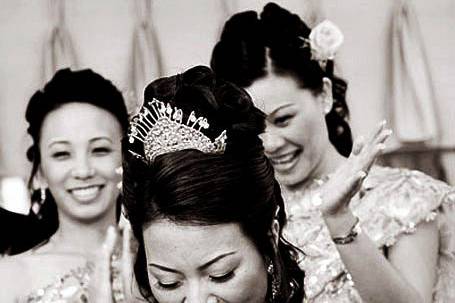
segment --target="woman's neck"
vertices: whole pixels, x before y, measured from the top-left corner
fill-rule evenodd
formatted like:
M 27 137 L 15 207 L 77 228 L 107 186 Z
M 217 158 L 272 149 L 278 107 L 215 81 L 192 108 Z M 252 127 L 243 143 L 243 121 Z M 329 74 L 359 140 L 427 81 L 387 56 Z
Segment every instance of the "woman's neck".
M 106 232 L 109 226 L 116 224 L 115 217 L 115 212 L 113 215 L 105 217 L 90 223 L 78 221 L 67 217 L 63 215 L 59 215 L 59 227 L 55 234 L 51 238 L 49 244 L 51 244 L 53 252 L 64 253 L 71 253 L 85 255 L 90 255 L 97 251 L 104 242 L 106 236 Z

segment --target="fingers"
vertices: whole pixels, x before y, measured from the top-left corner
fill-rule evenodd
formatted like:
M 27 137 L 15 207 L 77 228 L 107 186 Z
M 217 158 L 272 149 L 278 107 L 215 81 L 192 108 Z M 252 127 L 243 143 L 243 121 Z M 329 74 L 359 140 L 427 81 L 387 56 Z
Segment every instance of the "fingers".
M 109 228 L 108 228 L 105 240 L 102 246 L 102 253 L 105 257 L 108 256 L 110 262 L 110 258 L 113 253 L 115 246 L 117 238 L 117 233 L 114 227 L 113 226 L 109 226 Z
M 374 132 L 370 138 L 367 143 L 365 143 L 361 150 L 357 155 L 359 159 L 356 159 L 357 165 L 353 165 L 357 167 L 357 170 L 363 170 L 368 171 L 373 164 L 376 158 L 384 151 L 385 147 L 384 142 L 392 135 L 392 131 L 386 127 L 385 121 L 382 121 Z
M 96 257 L 97 262 L 96 263 L 95 270 L 90 281 L 89 288 L 88 287 L 89 292 L 90 302 L 101 303 L 112 302 L 111 273 L 110 263 L 111 261 L 111 256 L 112 256 L 117 238 L 117 234 L 115 229 L 113 226 L 109 226 L 106 235 L 105 239 L 101 247 L 100 252 Z
M 132 273 L 133 263 L 133 258 L 131 250 L 131 239 L 132 235 L 131 228 L 128 223 L 128 225 L 125 225 L 122 231 L 122 271 L 124 275 L 124 282 L 126 282 L 126 286 L 131 284 Z
M 388 128 L 385 121 L 382 121 L 379 125 L 378 129 L 372 137 L 371 144 L 374 145 L 380 144 L 385 142 L 390 136 L 392 134 L 392 130 Z
M 370 136 L 370 138 L 369 142 L 374 142 L 377 137 L 386 129 L 386 120 L 383 120 L 378 124 L 373 132 Z
M 353 155 L 357 155 L 360 154 L 360 153 L 363 148 L 365 144 L 365 138 L 363 136 L 359 136 L 355 141 L 353 145 L 352 153 Z

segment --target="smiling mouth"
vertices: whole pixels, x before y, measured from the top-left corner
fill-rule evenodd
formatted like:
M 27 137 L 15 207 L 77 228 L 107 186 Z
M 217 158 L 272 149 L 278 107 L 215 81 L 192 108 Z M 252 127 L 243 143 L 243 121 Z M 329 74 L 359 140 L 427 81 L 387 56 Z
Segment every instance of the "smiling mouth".
M 77 201 L 82 202 L 88 202 L 93 200 L 98 196 L 100 192 L 103 187 L 103 185 L 95 185 L 91 186 L 83 187 L 80 188 L 76 188 L 69 190 L 70 193 Z
M 271 162 L 275 169 L 276 170 L 280 172 L 285 172 L 293 168 L 302 152 L 301 148 L 297 150 L 283 155 L 278 156 L 270 157 Z

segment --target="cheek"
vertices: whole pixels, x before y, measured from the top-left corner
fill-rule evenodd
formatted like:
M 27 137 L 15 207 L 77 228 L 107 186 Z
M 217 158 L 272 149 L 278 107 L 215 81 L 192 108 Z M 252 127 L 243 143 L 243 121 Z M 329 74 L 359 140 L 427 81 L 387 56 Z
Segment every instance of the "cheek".
M 238 277 L 235 282 L 230 289 L 231 290 L 230 295 L 225 297 L 228 301 L 233 302 L 249 302 L 247 303 L 265 302 L 267 291 L 267 275 L 265 270 L 259 270 L 249 270 L 248 272 L 240 273 L 243 275 Z
M 99 159 L 96 159 L 92 162 L 94 163 L 94 167 L 98 173 L 107 179 L 119 182 L 121 178 L 120 174 L 116 172 L 116 169 L 121 166 L 121 162 L 120 157 L 114 156 L 110 157 L 107 157 Z
M 59 163 L 60 162 L 55 162 L 51 163 L 47 162 L 42 162 L 41 167 L 41 172 L 44 178 L 47 182 L 49 186 L 63 182 L 69 174 L 70 168 L 68 164 L 63 162 Z

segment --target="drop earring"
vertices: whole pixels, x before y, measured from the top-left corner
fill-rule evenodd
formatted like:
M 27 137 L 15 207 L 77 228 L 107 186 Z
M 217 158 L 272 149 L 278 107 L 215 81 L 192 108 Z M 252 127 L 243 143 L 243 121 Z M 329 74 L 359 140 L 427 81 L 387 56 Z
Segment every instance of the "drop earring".
M 267 261 L 268 265 L 267 266 L 267 272 L 268 274 L 271 287 L 271 296 L 272 294 L 271 301 L 272 303 L 277 301 L 280 291 L 280 280 L 276 272 L 275 267 L 273 263 L 269 258 Z
M 46 189 L 41 187 L 39 191 L 40 197 L 38 201 L 34 201 L 32 205 L 31 209 L 40 220 L 42 217 L 42 215 L 40 213 L 41 208 L 44 203 L 46 199 Z

